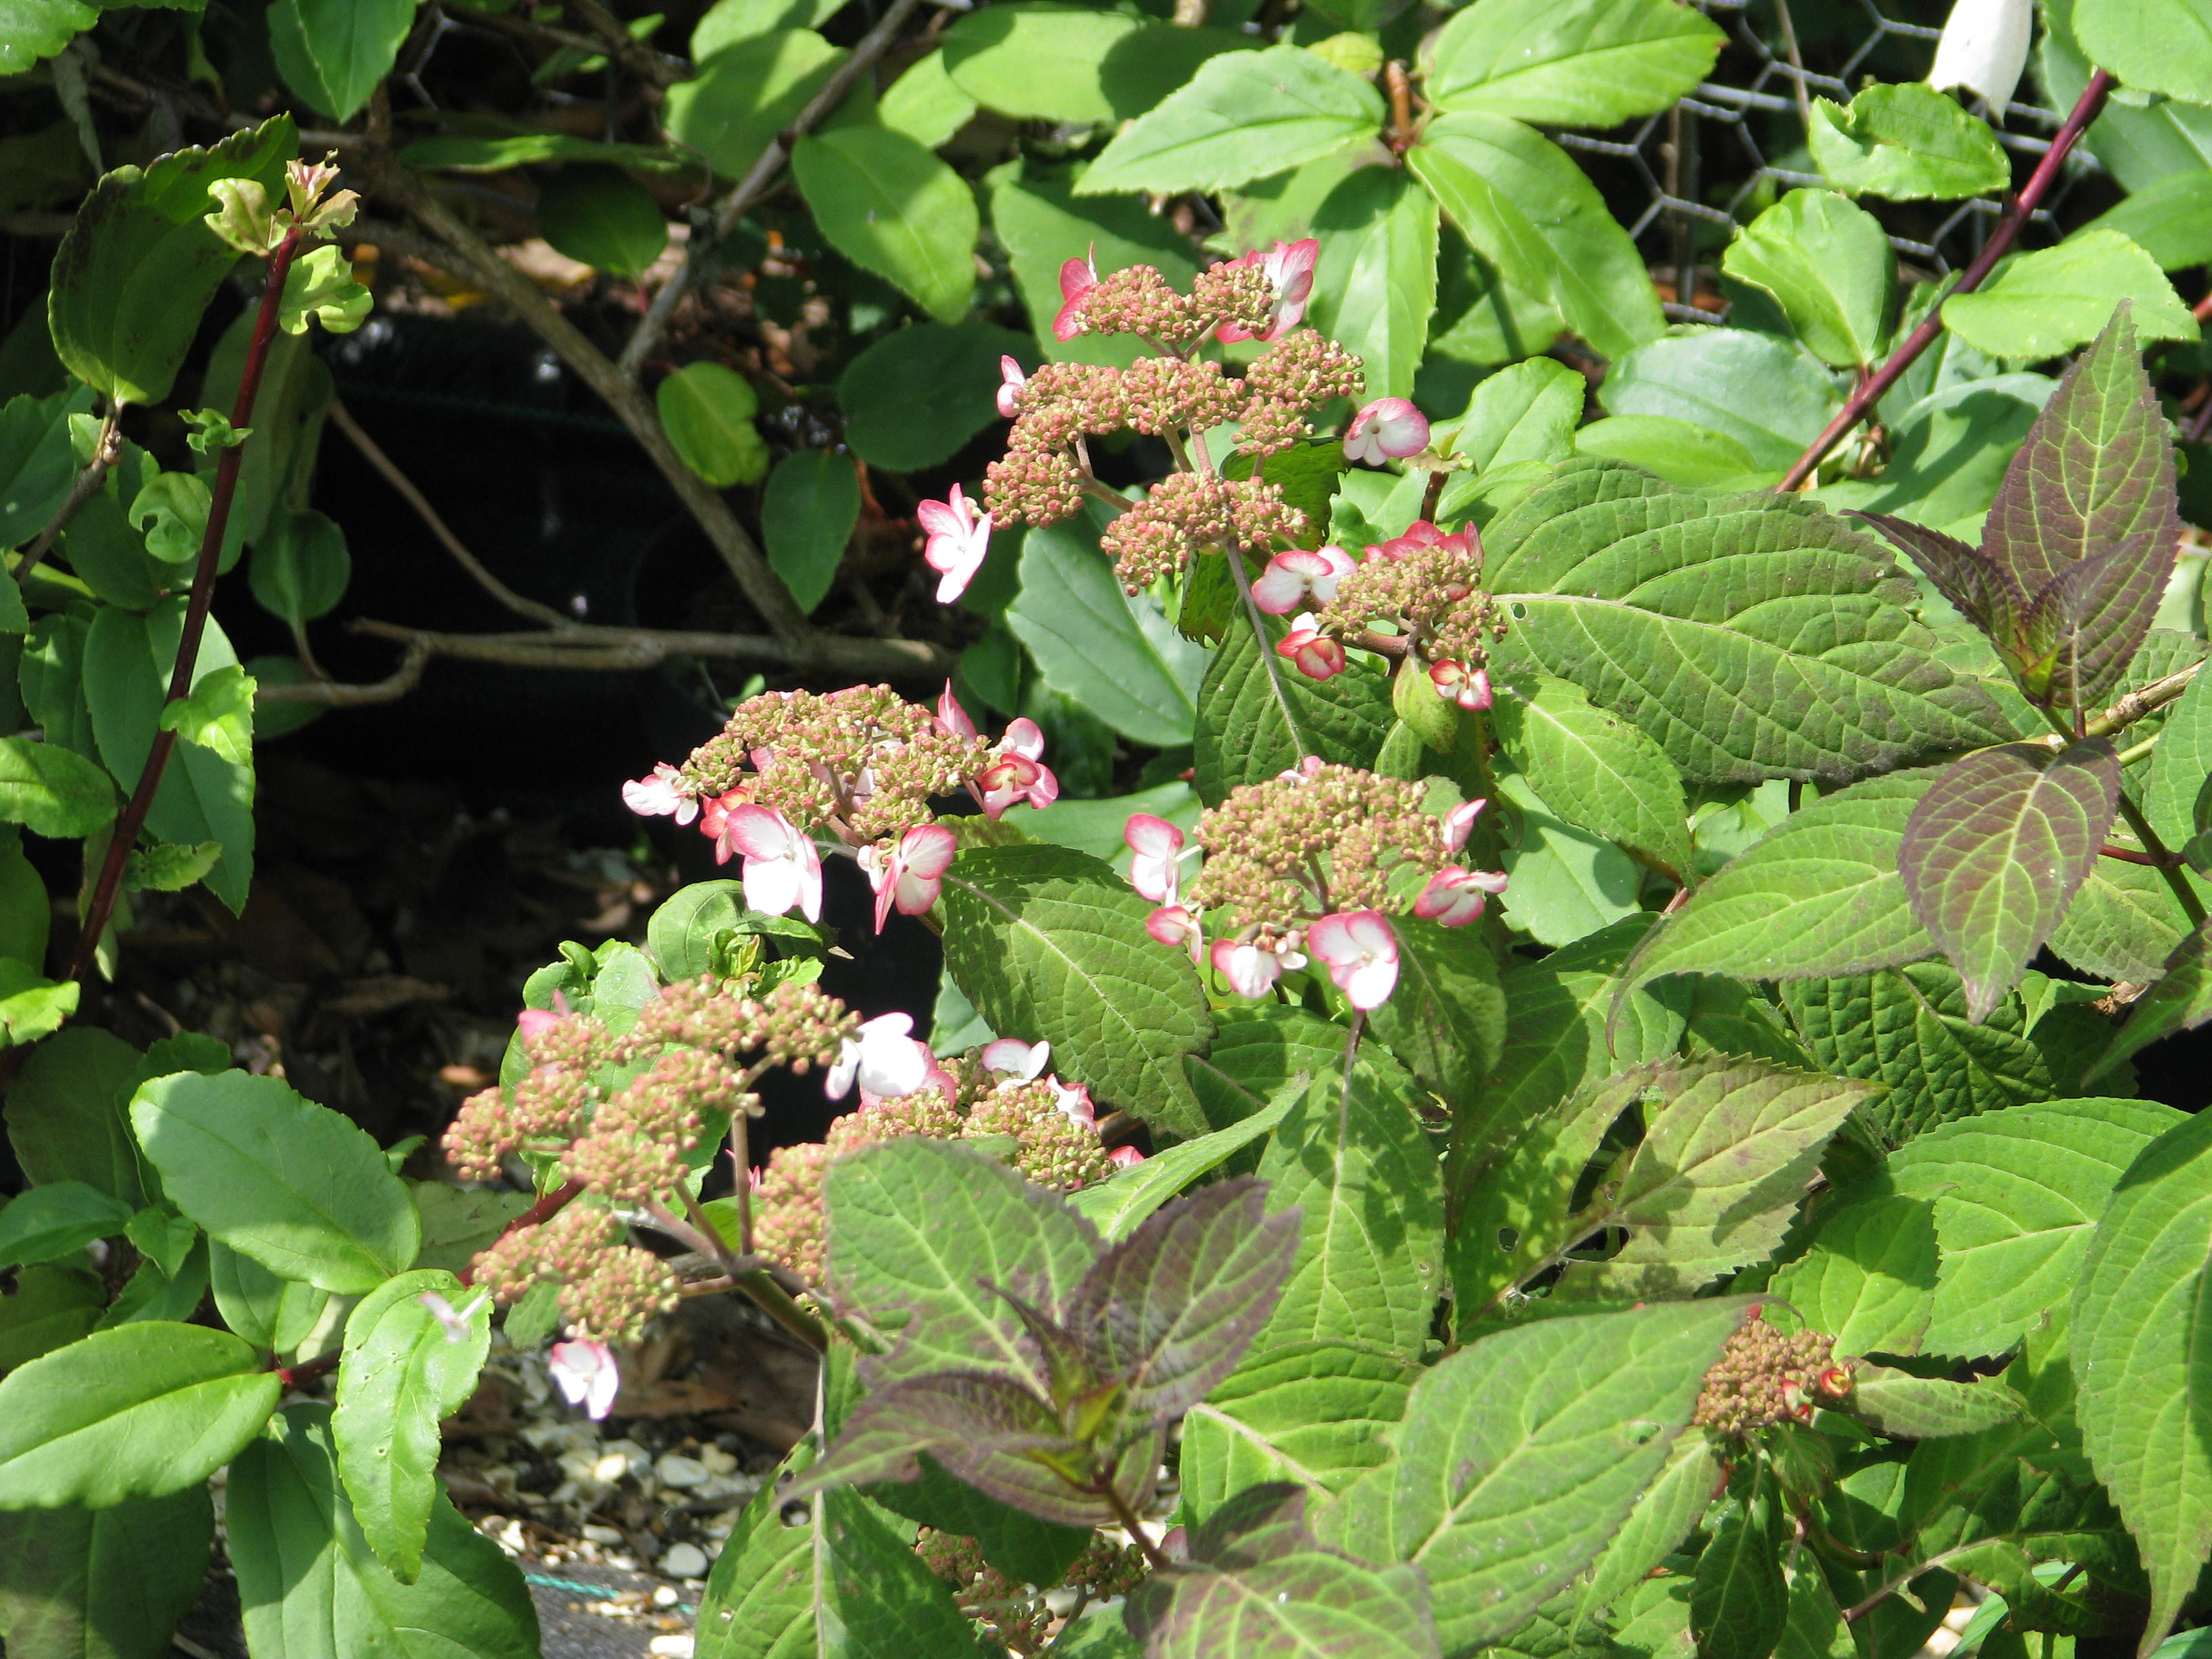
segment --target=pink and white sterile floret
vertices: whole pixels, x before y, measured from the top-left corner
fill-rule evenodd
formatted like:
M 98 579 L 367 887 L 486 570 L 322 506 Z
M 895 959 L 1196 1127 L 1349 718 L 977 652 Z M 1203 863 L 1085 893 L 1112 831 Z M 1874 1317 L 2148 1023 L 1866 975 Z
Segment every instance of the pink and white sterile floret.
M 1443 868 L 1432 876 L 1414 902 L 1413 915 L 1449 927 L 1469 925 L 1484 914 L 1487 896 L 1506 891 L 1508 878 L 1504 873 L 1472 871 L 1455 866 Z
M 1188 951 L 1194 964 L 1200 962 L 1202 946 L 1202 930 L 1199 917 L 1188 908 L 1178 903 L 1161 906 L 1152 913 L 1146 924 L 1148 933 L 1158 944 Z
M 621 1390 L 619 1367 L 610 1346 L 596 1341 L 571 1340 L 554 1344 L 546 1358 L 549 1375 L 566 1401 L 572 1406 L 582 1404 L 592 1420 L 605 1420 Z
M 1002 384 L 996 395 L 996 407 L 1000 416 L 1010 419 L 1018 416 L 1022 392 L 1026 386 L 1027 377 L 1018 361 L 1010 356 L 1001 356 Z
M 902 915 L 920 915 L 932 908 L 939 896 L 944 876 L 958 849 L 952 832 L 933 823 L 908 828 L 886 854 L 872 845 L 861 848 L 857 859 L 876 896 L 875 930 L 880 933 L 893 907 Z
M 1175 905 L 1179 893 L 1182 862 L 1197 854 L 1197 848 L 1186 848 L 1184 833 L 1172 823 L 1152 814 L 1133 814 L 1125 824 L 1124 839 L 1133 854 L 1129 879 L 1139 894 L 1157 904 Z
M 1488 805 L 1485 797 L 1456 805 L 1445 813 L 1441 822 L 1441 834 L 1444 850 L 1455 854 L 1466 845 L 1474 823 Z
M 1320 630 L 1316 619 L 1309 613 L 1295 617 L 1289 633 L 1274 647 L 1279 654 L 1290 659 L 1302 674 L 1311 679 L 1325 680 L 1345 671 L 1347 663 L 1343 644 Z
M 1220 325 L 1215 337 L 1224 343 L 1251 339 L 1272 343 L 1299 325 L 1310 300 L 1319 251 L 1318 240 L 1309 238 L 1292 243 L 1277 242 L 1265 252 L 1255 249 L 1231 264 L 1260 266 L 1273 284 L 1273 296 L 1267 325 L 1256 332 L 1227 322 Z
M 811 837 L 801 832 L 781 811 L 744 801 L 726 811 L 720 842 L 725 860 L 732 852 L 744 854 L 743 883 L 748 908 L 764 915 L 785 915 L 796 906 L 811 923 L 820 920 L 823 878 L 819 855 Z
M 929 567 L 941 574 L 935 597 L 939 604 L 951 604 L 965 591 L 986 558 L 994 520 L 989 512 L 979 512 L 957 483 L 951 486 L 946 501 L 925 500 L 917 507 L 917 517 L 927 536 L 923 556 Z
M 1063 303 L 1055 318 L 1052 331 L 1056 340 L 1066 343 L 1083 331 L 1082 306 L 1091 291 L 1098 285 L 1099 276 L 1095 264 L 1095 245 L 1084 258 L 1071 258 L 1063 264 L 1059 278 Z
M 1272 615 L 1288 615 L 1309 603 L 1326 605 L 1334 600 L 1340 580 L 1357 568 L 1355 561 L 1340 547 L 1325 546 L 1314 550 L 1292 550 L 1274 556 L 1252 586 L 1253 599 L 1261 611 Z
M 681 774 L 674 766 L 661 762 L 647 778 L 623 782 L 622 797 L 627 808 L 641 816 L 672 816 L 678 825 L 689 825 L 698 814 L 701 806 L 696 798 L 684 790 Z
M 1045 1072 L 1052 1052 L 1049 1042 L 1027 1042 L 1017 1038 L 997 1038 L 982 1048 L 980 1060 L 985 1069 L 1012 1083 L 1033 1081 Z
M 1388 397 L 1372 401 L 1358 411 L 1344 432 L 1343 450 L 1348 460 L 1372 466 L 1418 454 L 1428 446 L 1431 434 L 1428 421 L 1413 404 L 1403 398 Z
M 830 1099 L 842 1099 L 858 1081 L 864 1097 L 899 1098 L 921 1090 L 938 1068 L 927 1046 L 911 1036 L 912 1019 L 906 1012 L 892 1012 L 862 1023 L 853 1036 L 842 1040 L 839 1056 L 824 1078 L 824 1092 Z
M 1469 712 L 1482 712 L 1492 705 L 1492 689 L 1486 669 L 1479 667 L 1469 668 L 1465 663 L 1447 659 L 1433 663 L 1428 670 L 1432 684 L 1440 696 Z
M 1011 722 L 991 752 L 992 757 L 972 781 L 987 816 L 996 820 L 1016 801 L 1026 799 L 1031 806 L 1042 809 L 1055 801 L 1060 789 L 1055 775 L 1041 762 L 1045 745 L 1042 731 L 1034 721 L 1024 716 Z
M 1307 930 L 1306 941 L 1314 956 L 1326 966 L 1332 980 L 1355 1008 L 1365 1011 L 1377 1007 L 1389 999 L 1399 976 L 1398 944 L 1386 918 L 1378 910 L 1331 913 L 1315 921 Z
M 1239 995 L 1254 1000 L 1266 996 L 1285 971 L 1303 969 L 1308 958 L 1297 948 L 1297 937 L 1294 933 L 1273 941 L 1218 939 L 1212 947 L 1211 958 L 1213 967 Z

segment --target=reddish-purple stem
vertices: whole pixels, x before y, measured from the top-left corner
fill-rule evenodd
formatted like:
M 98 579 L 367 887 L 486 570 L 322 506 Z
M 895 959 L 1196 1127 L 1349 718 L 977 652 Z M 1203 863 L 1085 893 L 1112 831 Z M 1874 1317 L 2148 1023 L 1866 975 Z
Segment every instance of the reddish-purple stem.
M 2011 246 L 2057 179 L 2067 156 L 2101 111 L 2114 80 L 2100 69 L 2094 75 L 2023 190 L 2013 200 L 1992 235 L 1946 297 L 1975 291 Z M 1873 376 L 1854 392 L 1837 416 L 1792 466 L 1777 489 L 1786 493 L 1800 489 L 1840 440 L 1858 424 L 1942 331 L 1942 304 L 1937 304 Z
M 64 980 L 80 980 L 91 962 L 112 913 L 125 864 L 144 823 L 178 738 L 173 729 L 157 729 L 134 791 L 115 825 Z M 242 446 L 233 445 L 222 452 L 164 708 L 190 694 L 242 459 Z M 270 256 L 264 288 L 231 418 L 234 429 L 248 427 L 277 322 L 285 282 L 303 232 L 295 228 Z

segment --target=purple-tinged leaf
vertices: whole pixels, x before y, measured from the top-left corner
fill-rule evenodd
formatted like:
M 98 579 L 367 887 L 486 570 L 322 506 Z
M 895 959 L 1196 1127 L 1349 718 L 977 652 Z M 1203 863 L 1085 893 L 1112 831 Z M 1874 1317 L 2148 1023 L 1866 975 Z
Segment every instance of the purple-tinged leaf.
M 2042 744 L 2012 744 L 1978 751 L 1952 764 L 1922 798 L 1909 819 L 1899 848 L 1899 872 L 1914 912 L 1960 973 L 1966 988 L 1969 1024 L 1980 1024 L 2019 981 L 2029 962 L 2055 930 L 2094 862 L 2116 813 L 2121 773 L 2110 743 L 2090 738 L 2055 755 Z
M 2094 611 L 2108 586 L 2143 559 L 2152 539 L 2147 532 L 2060 571 L 2033 598 L 2019 625 L 2017 642 L 2009 652 L 2013 666 L 2029 697 L 2044 707 L 2078 711 L 2100 700 L 2101 687 L 2089 683 L 2083 671 L 2103 649 L 2092 624 Z M 2113 684 L 2127 676 L 2123 668 L 2113 675 Z
M 1066 1431 L 1049 1404 L 1003 1377 L 979 1372 L 943 1372 L 908 1378 L 867 1396 L 853 1412 L 828 1455 L 786 1495 L 793 1500 L 830 1487 L 877 1481 L 905 1482 L 921 1478 L 920 1455 L 926 1453 L 947 1472 L 993 1498 L 1048 1522 L 1091 1528 L 1115 1519 L 1112 1507 L 1091 1486 L 1092 1454 Z M 1115 1477 L 1126 1498 L 1140 1506 L 1148 1500 L 1165 1436 L 1156 1428 L 1138 1436 L 1117 1457 Z
M 2138 356 L 2129 309 L 2124 303 L 2103 333 L 2068 371 L 2011 461 L 1985 524 L 1982 550 L 2027 594 L 2039 594 L 2061 573 L 2144 536 L 2148 538 L 2130 557 L 2112 562 L 2078 596 L 2080 649 L 2074 679 L 2065 694 L 2087 704 L 2114 685 L 2147 635 L 2174 565 L 2180 531 L 2172 446 L 2167 425 Z
M 1233 1371 L 1273 1311 L 1295 1263 L 1301 1217 L 1295 1208 L 1271 1217 L 1265 1213 L 1266 1184 L 1249 1178 L 1220 1182 L 1162 1208 L 1096 1263 L 1070 1300 L 1066 1323 L 1085 1334 L 1107 1374 L 1128 1385 L 1131 1408 L 1164 1418 L 1182 1415 Z
M 1320 1544 L 1306 1524 L 1304 1488 L 1275 1482 L 1243 1492 L 1191 1536 L 1189 1561 L 1151 1577 L 1132 1593 L 1126 1615 L 1130 1630 L 1145 1642 L 1147 1659 L 1210 1659 L 1226 1653 L 1245 1659 L 1436 1659 L 1442 1648 L 1429 1611 L 1426 1578 L 1416 1566 L 1375 1567 Z
M 1872 525 L 1905 551 L 1948 602 L 1999 643 L 2010 635 L 2028 601 L 2006 570 L 1978 549 L 1935 529 L 1889 514 L 1856 512 L 1849 515 Z
M 2148 1045 L 2178 1032 L 2197 1029 L 2212 1018 L 2212 922 L 2205 923 L 2190 933 L 2166 959 L 2163 974 L 2135 1001 L 2125 1023 L 2113 1036 L 2106 1050 L 2081 1079 L 2084 1088 Z

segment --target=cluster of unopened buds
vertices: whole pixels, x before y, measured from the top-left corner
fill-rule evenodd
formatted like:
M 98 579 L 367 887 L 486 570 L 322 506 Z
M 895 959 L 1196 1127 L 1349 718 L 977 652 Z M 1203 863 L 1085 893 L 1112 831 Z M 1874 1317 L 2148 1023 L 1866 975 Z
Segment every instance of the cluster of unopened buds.
M 1502 612 L 1479 586 L 1483 564 L 1480 535 L 1472 526 L 1448 534 L 1427 520 L 1417 520 L 1401 535 L 1365 548 L 1357 561 L 1336 546 L 1277 553 L 1252 585 L 1254 602 L 1270 615 L 1297 614 L 1275 649 L 1310 678 L 1328 679 L 1346 669 L 1346 645 L 1407 652 L 1422 662 L 1438 696 L 1472 713 L 1492 705 L 1487 647 L 1506 631 Z
M 1456 862 L 1485 801 L 1462 802 L 1437 814 L 1424 808 L 1424 787 L 1311 758 L 1266 782 L 1237 787 L 1219 805 L 1201 814 L 1194 844 L 1176 825 L 1153 815 L 1134 814 L 1124 827 L 1133 887 L 1158 906 L 1146 923 L 1152 939 L 1209 962 L 1237 994 L 1254 1000 L 1270 994 L 1282 976 L 1317 959 L 1353 1007 L 1368 1011 L 1387 1001 L 1398 981 L 1399 945 L 1387 911 L 1404 911 L 1448 927 L 1472 924 L 1508 883 L 1503 873 L 1468 869 Z M 1203 851 L 1205 861 L 1187 884 L 1183 866 Z
M 890 912 L 921 915 L 934 906 L 957 846 L 952 833 L 936 823 L 931 799 L 964 789 L 994 820 L 1018 802 L 1042 809 L 1058 799 L 1058 780 L 1043 761 L 1044 737 L 1033 720 L 1017 718 L 995 742 L 984 738 L 947 684 L 934 712 L 907 702 L 888 686 L 860 686 L 824 695 L 798 691 L 766 693 L 738 706 L 722 732 L 696 750 L 681 767 L 659 764 L 651 776 L 624 784 L 623 799 L 633 811 L 697 825 L 714 843 L 718 862 L 739 855 L 747 906 L 762 914 L 821 917 L 822 868 L 816 834 L 824 834 L 851 850 L 875 893 L 875 927 L 880 933 Z
M 1807 1328 L 1788 1333 L 1765 1320 L 1756 1306 L 1723 1346 L 1721 1358 L 1709 1370 L 1692 1419 L 1694 1425 L 1730 1439 L 1743 1439 L 1757 1430 L 1787 1422 L 1809 1422 L 1818 1407 L 1839 1402 L 1851 1393 L 1855 1382 L 1850 1367 L 1832 1359 L 1833 1338 Z
M 824 1276 L 822 1177 L 832 1159 L 866 1146 L 908 1136 L 1012 1141 L 1008 1162 L 1029 1179 L 1054 1192 L 1074 1192 L 1142 1158 L 1134 1146 L 1106 1147 L 1099 1137 L 1096 1110 L 1086 1087 L 1066 1083 L 1049 1072 L 1050 1045 L 1000 1038 L 966 1054 L 940 1059 L 906 1034 L 911 1026 L 904 1014 L 892 1014 L 867 1023 L 856 1032 L 860 1109 L 835 1120 L 823 1142 L 778 1148 L 751 1176 L 755 1244 L 761 1252 L 813 1284 Z

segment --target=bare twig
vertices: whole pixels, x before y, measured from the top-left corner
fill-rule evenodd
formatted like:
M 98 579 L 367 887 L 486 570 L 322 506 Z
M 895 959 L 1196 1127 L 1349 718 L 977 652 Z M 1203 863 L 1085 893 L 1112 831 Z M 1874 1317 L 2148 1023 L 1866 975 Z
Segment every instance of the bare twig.
M 432 652 L 427 644 L 410 641 L 397 670 L 384 680 L 366 684 L 347 684 L 316 678 L 294 683 L 261 682 L 257 687 L 256 703 L 291 702 L 317 703 L 337 707 L 365 706 L 395 701 L 410 693 L 419 683 Z
M 663 86 L 692 77 L 692 70 L 680 61 L 657 52 L 648 42 L 636 39 L 614 14 L 599 0 L 568 0 L 568 7 L 605 45 L 607 54 L 614 57 L 641 78 Z
M 125 864 L 144 823 L 177 740 L 176 730 L 164 726 L 155 731 L 135 789 L 115 823 L 64 978 L 79 981 L 94 957 L 113 910 Z M 242 460 L 242 446 L 234 445 L 222 451 L 164 708 L 185 699 L 191 691 Z M 304 234 L 295 227 L 269 257 L 264 285 L 231 418 L 233 428 L 248 428 L 276 325 L 285 281 Z
M 796 142 L 836 109 L 853 87 L 896 39 L 921 0 L 895 0 L 880 21 L 854 46 L 849 58 L 766 149 L 714 211 L 711 228 L 694 233 L 677 273 L 661 288 L 623 349 L 616 366 L 623 380 L 633 380 L 659 344 L 678 303 L 744 212 L 768 191 L 783 168 Z
M 2114 83 L 2111 74 L 2097 70 L 2024 188 L 2010 204 L 1992 235 L 1944 299 L 1976 291 L 2013 244 L 2058 176 L 2063 163 L 2087 128 L 2097 118 Z M 1877 372 L 1853 392 L 1840 412 L 1796 460 L 1777 488 L 1784 493 L 1802 488 L 1836 444 L 1862 420 L 1943 331 L 1940 301 Z
M 102 485 L 107 472 L 120 458 L 119 405 L 111 407 L 99 428 L 91 458 L 78 475 L 65 501 L 28 547 L 15 573 L 19 586 L 27 581 L 53 545 L 64 529 Z
M 517 594 L 492 574 L 454 534 L 430 503 L 354 418 L 342 400 L 332 398 L 328 409 L 331 418 L 371 465 L 409 504 L 447 551 L 495 599 L 506 609 L 558 630 L 574 627 L 575 622 L 553 607 Z
M 423 647 L 434 655 L 535 668 L 620 672 L 653 667 L 672 657 L 697 657 L 859 674 L 882 673 L 908 678 L 944 672 L 948 659 L 938 647 L 923 642 L 820 634 L 797 647 L 768 635 L 580 626 L 556 634 L 460 635 L 420 629 L 363 618 L 351 624 L 356 632 Z

